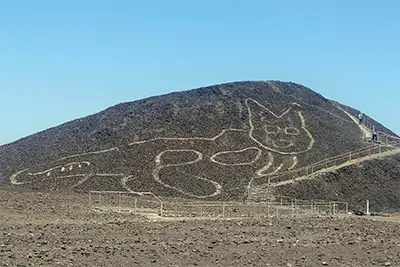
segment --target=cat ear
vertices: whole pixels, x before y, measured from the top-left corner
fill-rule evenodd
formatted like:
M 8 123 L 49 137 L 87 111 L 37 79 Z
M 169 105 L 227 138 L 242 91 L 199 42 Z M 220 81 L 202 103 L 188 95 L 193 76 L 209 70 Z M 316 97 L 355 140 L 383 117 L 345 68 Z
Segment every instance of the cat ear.
M 298 117 L 298 113 L 302 111 L 303 109 L 301 105 L 295 102 L 293 102 L 288 108 L 288 109 L 283 112 L 280 116 L 280 117 L 289 116 L 297 115 Z
M 282 119 L 287 120 L 295 127 L 303 127 L 303 123 L 302 116 L 303 107 L 299 104 L 295 102 L 290 105 L 290 106 L 283 114 L 283 115 Z
M 258 102 L 252 99 L 246 99 L 246 105 L 248 109 L 249 115 L 253 123 L 264 121 L 276 121 L 278 117 L 278 116 L 271 111 L 267 108 Z
M 296 109 L 300 109 L 303 107 L 301 105 L 296 102 L 293 102 L 291 106 L 292 106 L 292 108 Z
M 286 116 L 290 116 L 294 115 L 298 116 L 298 114 L 302 109 L 301 105 L 295 102 L 294 102 L 285 110 L 282 113 L 278 114 L 275 113 L 258 102 L 252 99 L 246 99 L 246 105 L 249 111 L 249 115 L 251 116 L 253 120 L 257 118 L 259 120 L 266 120 L 273 121 L 282 118 Z

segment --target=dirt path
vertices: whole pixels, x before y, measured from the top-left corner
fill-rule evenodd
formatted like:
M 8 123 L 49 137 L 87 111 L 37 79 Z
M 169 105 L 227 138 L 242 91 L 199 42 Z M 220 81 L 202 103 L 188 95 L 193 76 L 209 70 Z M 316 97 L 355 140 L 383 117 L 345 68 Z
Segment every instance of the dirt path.
M 317 177 L 322 174 L 329 172 L 332 172 L 345 167 L 364 162 L 365 161 L 377 159 L 387 157 L 389 157 L 400 153 L 400 149 L 396 149 L 394 150 L 388 151 L 377 154 L 374 154 L 367 156 L 351 160 L 339 165 L 337 165 L 327 168 L 322 169 L 317 171 L 312 174 L 295 178 L 295 179 L 283 181 L 281 182 L 271 183 L 270 187 L 276 187 L 300 181 L 308 180 L 313 179 Z
M 372 134 L 371 130 L 367 128 L 364 124 L 360 124 L 358 118 L 355 117 L 341 107 L 339 106 L 335 106 L 342 111 L 360 128 L 363 133 L 365 138 L 367 139 L 371 139 L 372 138 Z

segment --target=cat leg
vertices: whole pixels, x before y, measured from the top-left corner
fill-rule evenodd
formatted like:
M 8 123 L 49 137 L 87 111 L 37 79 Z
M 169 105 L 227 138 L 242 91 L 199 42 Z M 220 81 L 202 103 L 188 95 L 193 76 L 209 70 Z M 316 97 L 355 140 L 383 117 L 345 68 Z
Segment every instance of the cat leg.
M 292 170 L 295 169 L 295 168 L 298 164 L 298 160 L 297 156 L 293 156 L 292 159 L 293 163 L 288 169 L 288 170 Z
M 191 149 L 179 149 L 177 150 L 166 150 L 157 155 L 156 160 L 156 167 L 153 171 L 153 178 L 160 184 L 168 188 L 190 197 L 201 198 L 207 198 L 216 196 L 220 194 L 222 189 L 221 185 L 215 181 L 198 175 L 194 175 L 191 173 L 197 173 L 197 166 L 200 161 L 202 161 L 203 157 L 202 153 Z

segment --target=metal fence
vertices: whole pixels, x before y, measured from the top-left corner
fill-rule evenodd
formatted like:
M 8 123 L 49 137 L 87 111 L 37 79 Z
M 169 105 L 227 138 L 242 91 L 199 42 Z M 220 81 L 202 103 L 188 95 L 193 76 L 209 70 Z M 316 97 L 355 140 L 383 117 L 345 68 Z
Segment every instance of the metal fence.
M 163 201 L 151 192 L 137 192 L 137 193 L 121 191 L 89 191 L 89 206 L 98 210 L 122 212 L 138 214 L 152 213 L 156 212 L 162 215 L 163 209 Z
M 343 154 L 329 158 L 323 160 L 307 166 L 273 175 L 267 176 L 268 184 L 282 182 L 290 180 L 296 180 L 296 178 L 309 176 L 319 172 L 319 171 L 344 164 L 348 162 L 373 155 L 379 155 L 385 152 L 398 149 L 400 144 L 394 142 L 390 145 L 373 145 L 369 146 L 356 150 Z
M 172 217 L 200 217 L 223 218 L 259 218 L 282 217 L 314 216 L 325 215 L 331 215 L 347 213 L 347 204 L 336 202 L 317 202 L 297 201 L 299 202 L 284 203 L 276 202 L 254 203 L 248 203 L 248 204 L 228 202 L 212 203 L 166 203 L 165 208 L 164 215 Z
M 105 211 L 109 211 L 124 212 L 143 215 L 150 214 L 164 217 L 187 218 L 260 218 L 283 217 L 316 216 L 325 215 L 348 214 L 348 202 L 316 200 L 301 200 L 289 197 L 282 196 L 276 197 L 274 201 L 258 203 L 225 202 L 213 201 L 190 201 L 186 200 L 178 201 L 164 201 L 159 198 L 150 192 L 138 193 L 133 193 L 113 191 L 91 191 L 89 194 L 89 205 L 93 208 Z

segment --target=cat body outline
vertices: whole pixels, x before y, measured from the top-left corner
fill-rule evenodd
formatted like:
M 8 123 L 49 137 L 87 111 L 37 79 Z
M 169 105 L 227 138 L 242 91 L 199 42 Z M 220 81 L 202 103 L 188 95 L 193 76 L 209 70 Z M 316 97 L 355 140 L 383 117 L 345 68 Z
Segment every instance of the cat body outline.
M 12 175 L 10 179 L 13 184 L 19 185 L 31 183 L 30 179 L 21 182 L 17 178 L 22 175 L 38 178 L 35 182 L 45 182 L 49 180 L 76 177 L 78 182 L 70 187 L 75 188 L 82 185 L 92 177 L 107 177 L 119 179 L 123 188 L 130 192 L 138 192 L 133 189 L 136 177 L 130 173 L 116 171 L 107 173 L 92 169 L 93 163 L 87 158 L 112 155 L 116 160 L 119 156 L 122 164 L 127 164 L 127 155 L 136 153 L 137 157 L 150 152 L 148 164 L 152 166 L 150 175 L 158 184 L 175 191 L 185 196 L 197 198 L 208 198 L 218 196 L 222 191 L 231 189 L 224 184 L 226 178 L 204 177 L 203 172 L 209 169 L 220 176 L 225 176 L 224 171 L 229 172 L 229 167 L 239 172 L 246 168 L 254 174 L 250 177 L 244 177 L 240 184 L 240 190 L 245 191 L 250 187 L 253 180 L 286 170 L 294 169 L 299 163 L 297 155 L 311 150 L 315 142 L 313 137 L 307 128 L 300 105 L 294 103 L 278 116 L 256 100 L 248 98 L 244 101 L 248 112 L 248 123 L 249 129 L 224 129 L 218 134 L 213 137 L 200 137 L 156 138 L 129 143 L 127 146 L 73 155 L 56 160 L 57 165 L 46 170 L 32 173 L 27 170 L 20 171 Z M 190 192 L 185 188 L 185 181 L 178 180 L 186 177 L 193 176 L 189 181 L 199 183 L 199 188 L 203 186 L 207 192 Z M 140 146 L 149 146 L 156 145 L 152 150 L 140 152 Z M 166 181 L 176 176 L 176 180 Z M 174 181 L 178 181 L 181 185 L 177 186 Z M 56 169 L 58 176 L 53 173 Z M 125 158 L 120 155 L 125 153 Z M 184 162 L 179 157 L 185 158 Z

